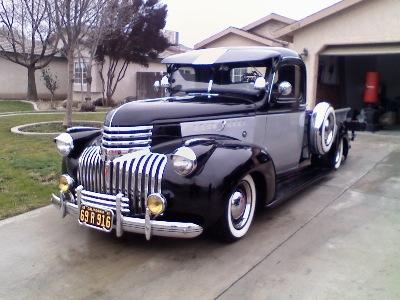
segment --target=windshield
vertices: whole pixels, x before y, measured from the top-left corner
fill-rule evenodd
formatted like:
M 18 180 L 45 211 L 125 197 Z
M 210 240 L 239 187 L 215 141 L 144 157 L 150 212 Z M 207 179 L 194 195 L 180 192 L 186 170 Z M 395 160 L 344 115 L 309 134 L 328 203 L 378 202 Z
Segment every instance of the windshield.
M 188 93 L 233 93 L 238 94 L 259 96 L 263 91 L 254 89 L 254 82 L 259 77 L 268 78 L 271 67 L 266 61 L 262 62 L 252 62 L 230 63 L 207 65 L 174 65 L 172 69 L 172 74 L 170 79 L 171 87 L 171 94 L 183 92 Z

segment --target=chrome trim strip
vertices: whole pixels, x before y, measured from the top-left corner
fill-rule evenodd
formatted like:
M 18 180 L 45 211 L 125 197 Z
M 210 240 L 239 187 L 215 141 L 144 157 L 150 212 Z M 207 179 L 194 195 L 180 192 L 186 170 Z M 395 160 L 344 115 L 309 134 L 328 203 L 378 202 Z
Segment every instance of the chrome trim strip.
M 193 223 L 175 222 L 164 221 L 150 220 L 152 235 L 157 236 L 179 238 L 193 238 L 199 236 L 203 232 L 203 228 L 199 225 Z M 133 233 L 141 234 L 145 235 L 145 220 L 140 218 L 126 217 L 119 213 L 116 215 L 116 219 L 121 221 L 112 227 L 115 229 Z M 66 213 L 78 219 L 79 210 L 77 205 L 66 201 Z M 52 193 L 51 201 L 53 204 L 60 207 L 61 205 L 61 198 L 53 194 Z M 121 229 L 117 229 L 119 225 Z
M 103 137 L 111 139 L 118 139 L 137 138 L 145 138 L 150 136 L 151 134 L 151 132 L 139 133 L 125 133 L 127 134 L 119 133 L 118 134 L 114 133 L 110 134 L 110 133 L 103 132 Z M 132 129 L 131 131 L 133 131 Z
M 105 131 L 124 131 L 122 132 L 131 131 L 141 131 L 152 130 L 153 128 L 153 126 L 151 125 L 147 126 L 143 126 L 127 127 L 121 127 L 105 126 L 103 127 Z
M 121 140 L 115 141 L 108 141 L 103 139 L 102 141 L 102 145 L 104 146 L 108 146 L 112 147 L 121 146 L 120 148 L 122 148 L 125 146 L 147 145 L 151 143 L 152 140 L 150 139 L 145 139 L 147 140 L 142 139 L 138 139 L 125 141 L 120 139 Z
M 114 118 L 117 112 L 121 109 L 123 105 L 121 105 L 121 106 L 115 109 L 113 114 L 110 119 L 109 125 L 111 126 Z M 104 123 L 104 127 L 106 127 L 105 125 Z

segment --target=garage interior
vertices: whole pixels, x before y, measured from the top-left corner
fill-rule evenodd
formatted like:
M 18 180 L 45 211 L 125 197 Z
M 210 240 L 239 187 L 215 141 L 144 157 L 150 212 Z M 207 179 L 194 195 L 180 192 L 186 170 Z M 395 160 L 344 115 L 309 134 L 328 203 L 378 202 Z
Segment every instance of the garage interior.
M 386 45 L 378 44 L 376 45 L 338 46 L 328 46 L 319 56 L 317 87 L 317 102 L 326 101 L 331 102 L 335 109 L 347 107 L 352 107 L 352 117 L 364 117 L 367 122 L 367 130 L 374 131 L 385 129 L 394 130 L 400 130 L 400 45 Z M 371 100 L 366 94 L 366 89 L 371 88 L 370 81 L 367 85 L 367 73 L 373 73 L 377 76 L 376 81 L 376 99 Z

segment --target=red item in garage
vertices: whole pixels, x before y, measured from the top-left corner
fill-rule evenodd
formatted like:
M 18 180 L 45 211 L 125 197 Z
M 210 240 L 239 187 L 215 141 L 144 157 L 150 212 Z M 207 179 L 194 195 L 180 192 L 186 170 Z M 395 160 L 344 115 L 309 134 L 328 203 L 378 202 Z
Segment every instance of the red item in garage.
M 367 72 L 366 77 L 364 93 L 364 102 L 367 103 L 377 103 L 379 99 L 378 98 L 379 89 L 380 73 L 378 72 Z

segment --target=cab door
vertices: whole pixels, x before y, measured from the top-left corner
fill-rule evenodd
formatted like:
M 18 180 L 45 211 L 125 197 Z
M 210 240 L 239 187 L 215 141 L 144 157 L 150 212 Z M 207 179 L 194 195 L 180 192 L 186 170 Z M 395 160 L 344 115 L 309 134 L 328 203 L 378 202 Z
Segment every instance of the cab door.
M 274 161 L 275 167 L 277 174 L 284 173 L 298 168 L 301 158 L 304 134 L 306 103 L 306 85 L 305 68 L 304 63 L 300 60 L 292 60 L 281 63 L 272 76 L 272 86 L 270 91 L 269 110 L 266 119 L 266 127 L 264 145 Z

